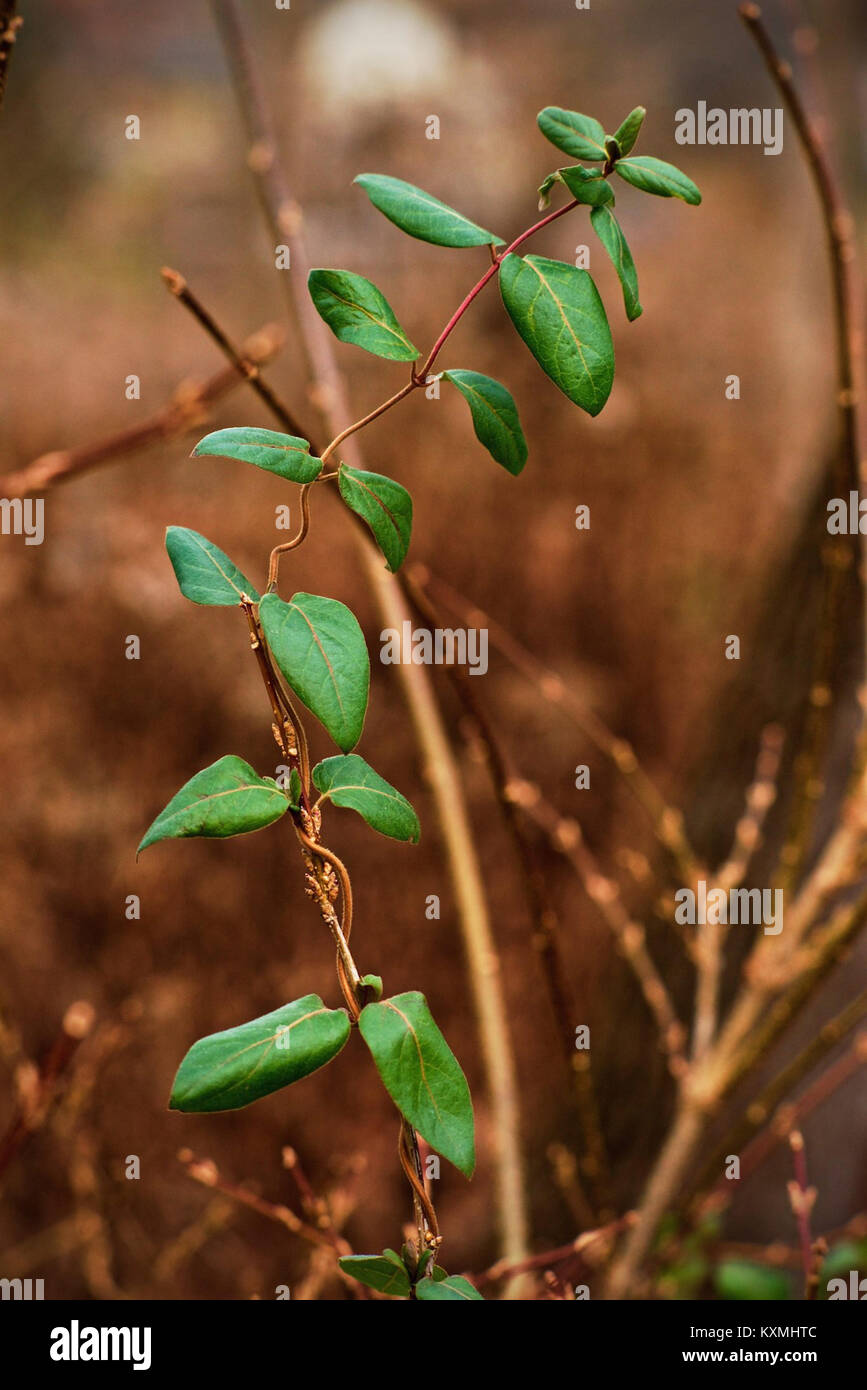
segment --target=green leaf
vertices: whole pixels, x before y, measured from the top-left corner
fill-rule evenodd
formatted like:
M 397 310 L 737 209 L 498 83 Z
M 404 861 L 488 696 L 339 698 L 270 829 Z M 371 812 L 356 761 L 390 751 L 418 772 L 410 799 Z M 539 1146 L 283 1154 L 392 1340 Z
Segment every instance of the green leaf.
M 728 1260 L 721 1263 L 715 1271 L 715 1289 L 722 1299 L 741 1301 L 770 1300 L 788 1300 L 791 1295 L 791 1284 L 786 1274 L 751 1262 L 740 1260 Z
M 335 805 L 353 809 L 374 829 L 383 834 L 399 840 L 417 843 L 420 836 L 419 821 L 410 803 L 392 786 L 381 777 L 357 754 L 345 756 L 333 756 L 319 763 L 312 771 L 313 782 L 324 798 L 332 800 Z
M 646 114 L 646 108 L 639 106 L 632 110 L 615 132 L 613 138 L 616 142 L 622 156 L 627 156 L 635 144 Z
M 309 273 L 308 287 L 317 311 L 340 341 L 355 344 L 376 355 L 390 360 L 413 361 L 420 355 L 401 327 L 386 299 L 372 282 L 356 274 L 339 270 L 315 269 Z
M 600 206 L 614 201 L 613 191 L 607 179 L 602 176 L 601 171 L 588 169 L 580 165 L 563 168 L 558 171 L 559 177 L 569 190 L 574 198 L 584 205 Z
M 402 1297 L 408 1297 L 411 1287 L 408 1273 L 400 1257 L 395 1251 L 388 1249 L 381 1255 L 352 1255 L 339 1257 L 339 1265 L 343 1270 L 361 1283 L 382 1293 Z
M 239 427 L 220 430 L 209 434 L 198 443 L 192 453 L 192 457 L 209 456 L 227 457 L 247 462 L 291 481 L 303 484 L 313 481 L 321 472 L 322 466 L 321 460 L 310 455 L 310 444 L 304 439 L 262 428 Z
M 418 239 L 440 246 L 463 248 L 484 245 L 504 245 L 502 239 L 482 228 L 420 188 L 396 178 L 382 175 L 363 174 L 356 177 L 354 182 L 362 187 L 373 205 L 401 230 Z
M 297 592 L 287 604 L 274 594 L 267 594 L 262 598 L 259 611 L 264 633 L 278 666 L 291 688 L 321 722 L 341 750 L 348 753 L 361 737 L 369 693 L 370 667 L 365 639 L 356 618 L 346 606 L 334 599 Z
M 166 533 L 166 548 L 182 594 L 196 603 L 215 606 L 237 606 L 243 593 L 255 602 L 259 600 L 259 594 L 242 573 L 218 547 L 194 530 L 170 525 Z
M 257 830 L 275 822 L 288 810 L 290 802 L 272 779 L 261 779 L 246 762 L 234 755 L 227 755 L 197 774 L 181 788 L 151 825 L 138 847 L 137 853 L 157 842 L 168 838 L 201 837 L 222 838 Z
M 617 161 L 614 167 L 617 174 L 638 189 L 662 197 L 677 197 L 689 204 L 696 205 L 701 204 L 701 193 L 697 186 L 677 167 L 653 157 L 640 156 Z
M 638 282 L 636 268 L 628 245 L 619 223 L 608 207 L 594 207 L 591 212 L 591 223 L 610 258 L 616 270 L 622 286 L 625 307 L 628 318 L 631 322 L 641 315 L 642 309 L 638 296 Z
M 433 1148 L 453 1163 L 469 1178 L 475 1166 L 473 1110 L 469 1089 L 462 1070 L 433 1019 L 424 996 L 418 992 L 408 992 L 381 1002 L 366 1004 L 359 1017 L 359 1029 L 370 1050 L 384 1085 L 399 1110 Z
M 508 390 L 494 379 L 473 371 L 458 369 L 451 369 L 443 373 L 443 379 L 452 383 L 468 402 L 476 436 L 491 454 L 494 459 L 514 475 L 518 475 L 525 465 L 528 451 L 514 400 Z
M 550 205 L 550 191 L 554 184 L 560 181 L 559 170 L 557 170 L 547 176 L 540 185 L 538 189 L 539 198 L 538 207 L 541 212 Z
M 381 999 L 383 991 L 383 985 L 382 976 L 370 973 L 361 977 L 360 984 L 369 995 L 364 1002 L 375 1002 Z
M 392 573 L 399 569 L 404 560 L 410 543 L 413 509 L 411 496 L 402 485 L 383 475 L 353 468 L 342 463 L 338 472 L 338 487 L 345 503 L 368 524 L 387 562 L 387 567 Z
M 594 282 L 588 272 L 561 261 L 530 255 L 523 258 L 509 253 L 501 263 L 499 279 L 504 304 L 517 330 L 545 372 L 573 402 L 595 417 L 603 407 L 611 391 L 614 374 L 614 350 L 606 314 Z
M 423 1279 L 416 1286 L 416 1299 L 423 1301 L 484 1301 L 483 1297 L 471 1282 L 462 1276 L 447 1276 L 441 1280 Z
M 582 114 L 557 107 L 547 107 L 537 115 L 537 122 L 542 133 L 549 141 L 572 158 L 604 161 L 607 157 L 605 146 L 605 133 L 598 121 Z
M 290 772 L 289 781 L 289 785 L 286 793 L 289 801 L 290 807 L 297 811 L 300 807 L 302 788 L 302 784 L 300 774 L 297 767 L 292 767 Z
M 345 1009 L 329 1010 L 318 995 L 312 993 L 248 1023 L 199 1039 L 187 1053 L 174 1079 L 169 1108 L 185 1112 L 203 1113 L 241 1108 L 312 1073 L 332 1060 L 342 1049 L 350 1035 L 350 1022 Z

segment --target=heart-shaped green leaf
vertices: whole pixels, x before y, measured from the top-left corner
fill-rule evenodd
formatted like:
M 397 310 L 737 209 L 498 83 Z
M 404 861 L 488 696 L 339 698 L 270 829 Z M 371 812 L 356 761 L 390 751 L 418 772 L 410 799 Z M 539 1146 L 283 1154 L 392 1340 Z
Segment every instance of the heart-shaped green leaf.
M 627 156 L 635 144 L 646 114 L 646 109 L 641 105 L 632 110 L 615 132 L 613 137 L 622 156 Z
M 518 475 L 526 464 L 527 448 L 514 400 L 508 390 L 497 381 L 477 372 L 461 369 L 450 369 L 443 373 L 443 379 L 452 383 L 467 401 L 470 407 L 475 434 L 496 461 L 514 475 Z
M 421 1301 L 484 1301 L 483 1297 L 471 1282 L 462 1276 L 446 1276 L 443 1280 L 423 1279 L 416 1285 L 416 1298 Z
M 503 301 L 517 330 L 545 372 L 572 401 L 593 416 L 597 415 L 608 399 L 614 378 L 614 349 L 606 314 L 594 282 L 588 272 L 564 262 L 531 255 L 523 258 L 510 253 L 501 263 L 499 277 Z
M 588 169 L 580 165 L 562 168 L 558 171 L 559 177 L 569 190 L 574 198 L 584 205 L 599 206 L 614 202 L 613 191 L 607 179 L 603 177 L 601 171 Z
M 353 809 L 374 829 L 383 834 L 402 841 L 417 843 L 420 836 L 419 821 L 410 803 L 392 786 L 381 777 L 357 753 L 346 756 L 334 756 L 322 761 L 313 769 L 312 776 L 314 784 L 324 797 L 338 806 Z
M 218 547 L 194 530 L 170 525 L 166 533 L 166 547 L 182 594 L 196 603 L 215 606 L 237 606 L 243 593 L 255 602 L 259 599 L 258 593 L 242 573 Z
M 620 160 L 613 166 L 617 174 L 638 189 L 662 197 L 678 197 L 690 205 L 701 204 L 701 194 L 696 184 L 675 166 L 653 157 L 639 156 Z
M 383 475 L 349 467 L 345 464 L 340 466 L 338 473 L 338 486 L 342 497 L 351 510 L 363 518 L 369 526 L 387 562 L 387 568 L 394 573 L 404 561 L 410 543 L 413 511 L 411 495 L 402 485 Z
M 248 1023 L 199 1039 L 187 1053 L 175 1077 L 169 1108 L 185 1112 L 203 1113 L 241 1108 L 312 1073 L 332 1060 L 342 1049 L 350 1035 L 350 1023 L 345 1009 L 329 1010 L 318 995 L 310 994 Z
M 138 847 L 137 853 L 157 842 L 168 838 L 207 837 L 221 838 L 254 831 L 276 822 L 288 809 L 289 801 L 273 780 L 260 778 L 244 760 L 228 754 L 197 774 L 181 788 L 151 825 Z
M 418 239 L 437 245 L 456 248 L 464 248 L 488 244 L 503 245 L 502 239 L 482 228 L 420 188 L 396 178 L 382 175 L 363 174 L 356 177 L 354 182 L 362 187 L 373 205 L 401 230 Z
M 387 1248 L 382 1255 L 353 1255 L 340 1257 L 338 1262 L 341 1268 L 348 1274 L 363 1284 L 385 1294 L 402 1297 L 409 1297 L 411 1285 L 408 1272 L 397 1252 Z
M 537 123 L 544 136 L 558 148 L 573 158 L 606 161 L 605 133 L 598 121 L 585 115 L 557 107 L 547 107 L 537 115 Z
M 341 270 L 316 269 L 310 272 L 308 279 L 309 292 L 319 314 L 340 341 L 355 344 L 376 355 L 390 360 L 413 361 L 420 355 L 404 332 L 386 299 L 374 284 L 360 275 Z
M 621 283 L 627 317 L 631 322 L 641 315 L 642 309 L 638 296 L 638 280 L 634 261 L 622 230 L 614 214 L 606 207 L 594 207 L 591 212 L 591 224 L 599 237 L 615 268 Z
M 321 472 L 322 466 L 321 460 L 311 456 L 309 443 L 304 439 L 262 428 L 250 427 L 232 427 L 211 433 L 198 443 L 192 453 L 192 457 L 207 456 L 228 457 L 249 463 L 291 481 L 303 484 L 313 481 Z
M 367 1004 L 359 1017 L 359 1029 L 370 1050 L 384 1085 L 400 1111 L 432 1147 L 457 1166 L 467 1177 L 471 1177 L 475 1166 L 473 1109 L 469 1089 L 463 1072 L 432 1017 L 425 998 L 420 992 L 408 992 L 380 1002 Z
M 368 699 L 370 672 L 368 652 L 362 631 L 352 612 L 344 604 L 329 598 L 298 592 L 287 604 L 274 594 L 263 595 L 259 611 L 264 633 L 279 668 L 291 688 L 321 722 L 341 750 L 348 753 L 361 737 Z

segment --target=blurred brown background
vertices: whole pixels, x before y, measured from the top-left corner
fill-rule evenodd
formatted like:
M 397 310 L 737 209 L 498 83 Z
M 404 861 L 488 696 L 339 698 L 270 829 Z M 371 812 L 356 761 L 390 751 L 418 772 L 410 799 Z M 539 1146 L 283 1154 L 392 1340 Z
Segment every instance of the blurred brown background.
M 673 800 L 685 802 L 708 853 L 724 854 L 762 721 L 795 711 L 805 679 L 802 609 L 779 632 L 769 675 L 767 601 L 781 575 L 809 576 L 813 559 L 795 545 L 833 443 L 834 364 L 828 281 L 819 217 L 791 127 L 778 158 L 755 147 L 678 148 L 673 113 L 682 106 L 780 104 L 731 4 L 711 0 L 619 1 L 578 12 L 565 0 L 454 0 L 422 7 L 399 0 L 294 0 L 290 11 L 245 4 L 291 180 L 306 211 L 313 263 L 356 270 L 380 285 L 414 342 L 429 344 L 484 265 L 484 252 L 445 251 L 403 238 L 350 183 L 363 170 L 414 181 L 507 237 L 534 221 L 537 183 L 562 160 L 534 126 L 543 104 L 591 112 L 611 130 L 636 103 L 649 108 L 639 150 L 678 162 L 703 188 L 700 210 L 618 188 L 618 208 L 638 266 L 644 317 L 628 325 L 612 268 L 594 246 L 591 261 L 614 331 L 618 372 L 610 403 L 595 422 L 568 405 L 514 336 L 495 291 L 483 295 L 439 364 L 489 371 L 513 390 L 531 448 L 522 477 L 508 478 L 475 442 L 462 400 L 412 400 L 365 435 L 367 465 L 404 481 L 416 503 L 412 553 L 506 625 L 630 740 Z M 150 819 L 193 772 L 228 751 L 273 769 L 268 713 L 238 613 L 196 608 L 180 597 L 162 543 L 168 523 L 203 531 L 259 583 L 285 485 L 239 463 L 188 460 L 189 443 L 175 440 L 50 493 L 43 546 L 1 539 L 3 835 L 0 839 L 0 1000 L 34 1056 L 51 1043 L 68 1003 L 91 1000 L 101 1021 L 124 1020 L 70 1138 L 45 1128 L 16 1160 L 0 1211 L 1 1274 L 44 1275 L 47 1296 L 267 1297 L 306 1268 L 307 1249 L 252 1213 L 233 1211 L 190 1260 L 164 1254 L 209 1200 L 175 1161 L 183 1144 L 279 1201 L 293 1192 L 279 1150 L 295 1144 L 317 1187 L 366 1154 L 348 1234 L 357 1250 L 396 1244 L 408 1203 L 395 1159 L 394 1116 L 356 1040 L 328 1071 L 235 1115 L 181 1118 L 164 1108 L 175 1066 L 191 1041 L 317 989 L 335 1003 L 330 947 L 285 834 L 161 845 L 136 864 L 133 850 Z M 37 0 L 27 6 L 0 121 L 0 315 L 3 337 L 0 471 L 131 426 L 159 410 L 181 379 L 219 370 L 219 354 L 160 285 L 160 266 L 175 265 L 238 340 L 285 309 L 248 173 L 232 95 L 208 6 Z M 376 663 L 362 752 L 417 805 L 424 829 L 418 850 L 373 837 L 354 817 L 331 812 L 328 837 L 354 873 L 360 958 L 392 991 L 423 988 L 474 1089 L 482 1141 L 480 1170 L 470 1186 L 445 1164 L 437 1193 L 449 1268 L 480 1269 L 495 1256 L 485 1101 L 454 909 L 438 833 L 393 669 Z M 576 1231 L 545 1154 L 554 1140 L 575 1148 L 579 1136 L 512 855 L 479 760 L 467 757 L 467 784 L 506 974 L 521 1082 L 534 1240 L 541 1250 Z M 567 866 L 539 849 L 567 930 L 570 971 L 592 1048 L 619 1201 L 631 1201 L 664 1118 L 665 1077 L 641 999 Z M 647 830 L 590 747 L 492 653 L 489 675 L 475 682 L 524 775 L 539 781 L 563 815 L 576 815 L 604 865 L 620 874 L 624 846 L 653 851 Z M 780 41 L 814 18 L 822 40 L 815 64 L 799 71 L 831 134 L 849 200 L 862 212 L 867 88 L 860 6 L 841 0 L 830 7 L 768 4 L 764 13 Z M 858 1087 L 806 1137 L 820 1194 L 816 1228 L 836 1225 L 867 1199 L 867 1114 Z M 308 542 L 283 581 L 351 603 L 376 653 L 379 625 L 339 508 L 323 497 Z M 730 1228 L 792 1239 L 781 1160 L 745 1191 Z M 359 414 L 402 383 L 401 369 L 338 346 Z M 65 1249 L 50 1234 L 79 1204 L 102 1216 L 108 1245 Z M 312 417 L 292 337 L 268 375 L 302 418 Z M 591 231 L 580 215 L 555 223 L 531 249 L 570 260 Z M 243 388 L 219 408 L 214 425 L 272 423 Z M 724 661 L 725 634 L 741 634 L 742 662 Z M 434 673 L 453 726 L 461 719 L 441 672 Z M 592 790 L 574 791 L 574 766 L 592 765 Z M 591 505 L 591 532 L 574 530 L 576 504 Z M 125 919 L 126 895 L 141 895 L 141 921 Z M 141 400 L 124 399 L 125 377 L 141 376 Z M 725 400 L 724 378 L 740 375 L 741 400 Z M 425 898 L 441 895 L 441 920 L 425 920 Z M 128 1154 L 141 1156 L 141 1180 L 124 1179 Z M 141 660 L 124 659 L 127 635 L 141 637 Z M 141 140 L 124 139 L 124 119 L 140 116 Z M 425 117 L 440 116 L 441 140 L 425 139 Z M 4 1075 L 0 1124 L 14 1103 Z M 653 895 L 623 878 L 637 905 Z

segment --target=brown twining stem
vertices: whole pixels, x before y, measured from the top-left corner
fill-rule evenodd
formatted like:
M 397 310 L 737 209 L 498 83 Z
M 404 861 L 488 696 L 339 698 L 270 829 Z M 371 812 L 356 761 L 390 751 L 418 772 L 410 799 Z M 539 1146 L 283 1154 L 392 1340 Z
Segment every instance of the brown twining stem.
M 310 505 L 309 496 L 311 484 L 306 484 L 301 487 L 300 494 L 300 502 L 302 518 L 299 530 L 291 540 L 273 548 L 269 559 L 268 582 L 268 592 L 276 592 L 278 579 L 279 557 L 283 554 L 296 548 L 302 544 L 308 534 L 310 522 Z
M 860 430 L 859 393 L 861 389 L 863 337 L 858 321 L 856 274 L 857 256 L 853 221 L 815 123 L 809 116 L 793 79 L 791 65 L 780 56 L 763 21 L 758 4 L 741 4 L 740 15 L 755 41 L 795 127 L 819 200 L 826 234 L 833 295 L 837 363 L 837 403 L 840 427 L 840 441 L 833 478 L 839 496 L 865 483 L 865 465 L 860 456 Z M 795 764 L 796 782 L 787 843 L 783 853 L 784 888 L 790 887 L 798 881 L 810 848 L 811 833 L 824 788 L 822 770 L 829 743 L 831 722 L 831 688 L 847 570 L 851 568 L 857 538 L 842 534 L 827 537 L 823 548 L 824 582 L 819 642 L 815 657 L 805 736 L 805 746 Z M 865 549 L 862 541 L 862 587 Z
M 412 1189 L 418 1238 L 418 1259 L 427 1250 L 433 1248 L 435 1252 L 441 1241 L 435 1209 L 425 1186 L 417 1138 L 412 1126 L 402 1117 L 399 1138 L 398 1151 L 402 1168 Z
M 23 19 L 17 15 L 17 0 L 0 0 L 0 104 L 4 97 L 11 52 L 17 37 L 19 30 L 23 23 Z
M 274 718 L 273 728 L 275 740 L 285 757 L 297 766 L 302 785 L 302 801 L 306 805 L 309 794 L 310 780 L 310 765 L 308 741 L 303 724 L 276 671 L 260 624 L 254 601 L 244 594 L 240 601 L 247 619 L 253 651 L 270 701 Z

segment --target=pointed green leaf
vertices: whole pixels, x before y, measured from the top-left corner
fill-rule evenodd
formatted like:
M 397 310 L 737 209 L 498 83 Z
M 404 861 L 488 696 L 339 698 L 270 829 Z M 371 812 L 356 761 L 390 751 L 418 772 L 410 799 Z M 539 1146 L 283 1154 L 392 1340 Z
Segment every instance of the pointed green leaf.
M 341 1268 L 348 1274 L 363 1284 L 385 1294 L 408 1298 L 411 1286 L 408 1272 L 400 1258 L 395 1251 L 388 1249 L 381 1255 L 353 1255 L 340 1257 L 338 1262 Z
M 482 228 L 420 188 L 396 178 L 382 175 L 363 174 L 356 177 L 354 182 L 362 187 L 373 205 L 403 231 L 416 238 L 436 245 L 459 248 L 473 247 L 481 245 L 504 245 L 502 239 Z
M 450 369 L 443 373 L 443 379 L 452 383 L 467 401 L 470 407 L 475 434 L 496 461 L 514 475 L 518 475 L 525 465 L 528 451 L 514 400 L 508 390 L 497 381 L 477 372 L 461 369 Z
M 338 746 L 348 753 L 361 737 L 368 699 L 370 672 L 368 652 L 362 631 L 355 617 L 346 606 L 334 599 L 298 592 L 287 604 L 274 594 L 267 594 L 262 598 L 259 611 L 264 633 L 279 668 L 291 688 L 322 723 Z
M 641 315 L 642 309 L 638 296 L 638 280 L 634 261 L 622 230 L 613 213 L 607 207 L 594 207 L 591 212 L 591 223 L 610 258 L 616 270 L 622 286 L 625 307 L 628 318 L 631 322 Z
M 613 191 L 607 179 L 603 177 L 601 171 L 588 169 L 580 165 L 562 168 L 558 171 L 559 177 L 569 190 L 574 198 L 584 205 L 600 206 L 614 201 Z
M 322 761 L 313 769 L 312 780 L 324 798 L 332 800 L 335 805 L 355 810 L 371 827 L 384 835 L 417 844 L 421 833 L 418 818 L 410 803 L 392 786 L 377 774 L 359 755 L 353 754 L 346 756 L 333 756 Z
M 181 788 L 151 825 L 138 847 L 137 853 L 157 842 L 168 838 L 205 837 L 223 838 L 257 830 L 275 822 L 288 810 L 289 801 L 273 780 L 260 778 L 246 762 L 234 755 L 227 755 L 197 774 Z
M 639 156 L 618 161 L 614 167 L 617 174 L 638 189 L 658 196 L 679 198 L 689 204 L 696 205 L 701 204 L 701 194 L 696 184 L 675 166 L 653 157 Z
M 366 1004 L 359 1017 L 359 1029 L 370 1050 L 384 1085 L 400 1111 L 433 1148 L 457 1166 L 467 1177 L 471 1177 L 475 1165 L 473 1112 L 469 1089 L 462 1070 L 433 1019 L 424 996 L 417 992 L 408 992 L 381 1002 Z
M 169 1107 L 183 1112 L 203 1113 L 241 1108 L 312 1073 L 332 1060 L 342 1049 L 350 1035 L 350 1023 L 345 1009 L 329 1010 L 318 995 L 310 994 L 248 1023 L 201 1038 L 188 1051 L 175 1077 Z
M 538 207 L 540 211 L 546 209 L 550 203 L 550 191 L 556 182 L 560 182 L 559 170 L 548 175 L 539 186 L 538 190 L 539 198 Z
M 604 161 L 607 157 L 605 146 L 605 133 L 598 121 L 582 114 L 556 107 L 547 107 L 538 114 L 537 123 L 544 136 L 553 144 L 572 158 Z
M 311 456 L 309 443 L 301 438 L 258 427 L 233 427 L 210 433 L 198 443 L 192 453 L 192 457 L 209 456 L 227 457 L 247 462 L 291 481 L 304 484 L 314 481 L 323 467 L 320 459 Z
M 166 547 L 182 594 L 196 603 L 215 606 L 234 606 L 239 604 L 242 593 L 258 603 L 259 594 L 242 573 L 219 548 L 196 531 L 171 525 L 166 531 Z
M 372 282 L 358 275 L 342 270 L 314 269 L 308 277 L 308 288 L 317 311 L 340 341 L 355 344 L 376 355 L 391 360 L 414 361 L 420 355 L 402 329 L 386 299 Z
M 484 1301 L 483 1297 L 471 1282 L 462 1276 L 446 1276 L 443 1280 L 423 1279 L 416 1285 L 416 1299 L 423 1301 Z
M 402 485 L 384 475 L 353 468 L 342 463 L 338 472 L 338 487 L 345 503 L 368 524 L 387 562 L 387 567 L 392 573 L 399 569 L 404 560 L 410 543 L 413 509 L 411 495 Z
M 517 330 L 545 372 L 572 401 L 594 416 L 602 409 L 610 393 L 614 375 L 614 350 L 606 314 L 594 282 L 588 272 L 563 262 L 531 255 L 523 258 L 510 253 L 501 263 L 499 279 L 503 301 Z
M 615 132 L 613 138 L 616 142 L 622 157 L 628 155 L 635 144 L 646 114 L 646 108 L 639 106 L 632 110 Z

